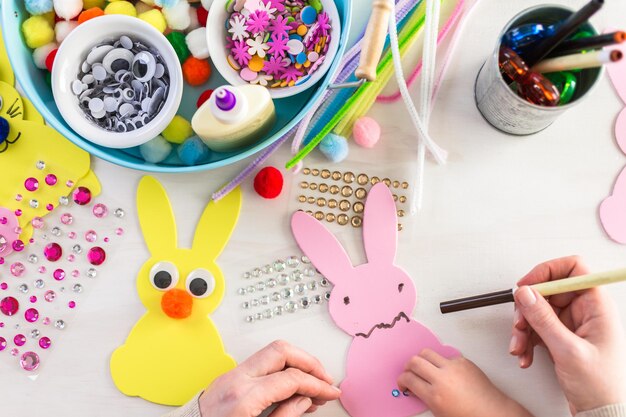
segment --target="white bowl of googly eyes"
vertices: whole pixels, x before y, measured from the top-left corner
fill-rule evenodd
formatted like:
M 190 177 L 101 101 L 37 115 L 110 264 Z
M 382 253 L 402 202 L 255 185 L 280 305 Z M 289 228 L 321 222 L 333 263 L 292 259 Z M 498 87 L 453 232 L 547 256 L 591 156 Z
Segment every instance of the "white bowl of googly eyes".
M 112 148 L 127 148 L 141 145 L 157 136 L 167 127 L 178 111 L 183 92 L 183 76 L 177 55 L 167 39 L 149 24 L 137 18 L 121 15 L 109 15 L 92 19 L 78 26 L 64 41 L 58 51 L 52 73 L 52 88 L 55 102 L 63 118 L 72 129 L 87 140 L 102 146 Z
M 233 85 L 257 84 L 267 87 L 273 99 L 279 99 L 294 96 L 314 86 L 329 70 L 337 55 L 341 34 L 341 24 L 335 0 L 302 0 L 300 6 L 286 7 L 280 1 L 281 10 L 266 0 L 214 0 L 211 6 L 207 23 L 206 34 L 210 55 L 214 65 L 226 81 Z

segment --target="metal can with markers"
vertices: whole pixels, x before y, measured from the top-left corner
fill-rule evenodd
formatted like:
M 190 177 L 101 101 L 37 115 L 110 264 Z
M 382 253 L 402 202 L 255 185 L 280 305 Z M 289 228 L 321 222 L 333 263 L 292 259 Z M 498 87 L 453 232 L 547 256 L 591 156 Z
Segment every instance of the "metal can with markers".
M 545 5 L 533 7 L 525 10 L 516 16 L 508 23 L 500 34 L 494 51 L 481 68 L 477 76 L 475 86 L 475 98 L 477 107 L 485 119 L 498 130 L 514 135 L 528 135 L 536 133 L 550 126 L 561 114 L 582 101 L 591 91 L 600 79 L 604 72 L 602 67 L 582 70 L 577 73 L 577 85 L 573 96 L 567 104 L 553 107 L 536 105 L 519 96 L 505 81 L 500 71 L 499 64 L 499 53 L 503 37 L 511 29 L 522 25 L 539 23 L 545 26 L 556 24 L 571 15 L 575 11 L 562 6 Z M 587 21 L 580 29 L 595 35 L 598 31 Z

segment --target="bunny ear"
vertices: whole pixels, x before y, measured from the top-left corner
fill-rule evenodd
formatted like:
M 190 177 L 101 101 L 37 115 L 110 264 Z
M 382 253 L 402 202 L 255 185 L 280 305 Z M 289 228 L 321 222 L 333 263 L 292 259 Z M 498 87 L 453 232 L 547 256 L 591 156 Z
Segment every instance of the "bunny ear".
M 364 246 L 368 261 L 372 263 L 394 264 L 397 247 L 397 219 L 396 206 L 391 193 L 387 186 L 383 183 L 378 183 L 372 187 L 367 199 L 364 211 L 363 232 Z
M 137 193 L 137 207 L 140 225 L 147 245 L 150 252 L 153 256 L 158 255 L 165 255 L 173 250 L 177 247 L 177 231 L 173 211 L 166 192 L 162 186 L 155 178 L 148 176 L 144 176 L 140 181 Z
M 299 246 L 306 256 L 310 259 L 312 263 L 327 279 L 336 284 L 338 279 L 346 276 L 352 268 L 351 262 L 342 245 L 328 229 L 317 220 L 303 212 L 299 211 L 292 216 L 291 226 L 293 234 Z
M 225 197 L 218 202 L 212 201 L 208 204 L 203 213 L 196 229 L 193 244 L 193 250 L 202 256 L 207 256 L 214 260 L 220 255 L 230 238 L 238 219 L 241 207 L 241 189 L 238 187 Z

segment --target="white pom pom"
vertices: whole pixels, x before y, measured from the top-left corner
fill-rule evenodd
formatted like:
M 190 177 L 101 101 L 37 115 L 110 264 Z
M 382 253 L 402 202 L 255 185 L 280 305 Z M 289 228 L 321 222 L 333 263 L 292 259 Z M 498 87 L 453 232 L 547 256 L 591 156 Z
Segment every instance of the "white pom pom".
M 203 7 L 207 10 L 209 10 L 213 2 L 213 0 L 201 0 L 202 7 Z
M 169 27 L 174 30 L 184 30 L 188 28 L 191 22 L 189 15 L 189 11 L 190 7 L 188 1 L 181 1 L 172 7 L 166 8 L 163 9 L 163 13 L 167 22 Z
M 56 39 L 57 43 L 62 43 L 69 33 L 78 26 L 78 22 L 74 21 L 60 21 L 55 25 L 55 29 Z
M 208 47 L 208 43 L 206 37 L 206 28 L 201 27 L 194 30 L 187 34 L 186 38 L 186 42 L 189 49 L 193 56 L 198 59 L 206 59 L 210 56 Z
M 58 48 L 57 44 L 53 42 L 37 48 L 33 52 L 33 59 L 36 66 L 40 69 L 46 69 L 46 65 L 45 62 L 47 57 L 53 50 Z
M 200 27 L 200 22 L 199 24 L 197 13 L 195 8 L 190 7 L 189 10 L 190 24 L 186 30 L 188 32 L 190 32 Z
M 83 9 L 83 0 L 54 0 L 53 2 L 54 8 L 56 15 L 65 20 L 70 20 L 79 15 Z

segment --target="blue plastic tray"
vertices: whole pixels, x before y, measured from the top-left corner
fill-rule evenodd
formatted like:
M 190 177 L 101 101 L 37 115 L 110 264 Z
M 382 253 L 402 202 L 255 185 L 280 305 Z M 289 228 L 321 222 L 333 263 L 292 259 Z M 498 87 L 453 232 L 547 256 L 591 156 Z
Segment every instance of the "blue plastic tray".
M 113 163 L 133 169 L 152 172 L 197 172 L 221 167 L 230 164 L 254 154 L 272 144 L 302 119 L 312 105 L 328 86 L 331 76 L 336 70 L 347 45 L 351 22 L 350 10 L 352 0 L 335 0 L 341 20 L 341 36 L 339 50 L 330 70 L 320 82 L 305 92 L 293 97 L 276 100 L 277 121 L 272 131 L 255 145 L 237 152 L 227 153 L 214 153 L 207 163 L 194 166 L 183 166 L 175 155 L 160 164 L 147 163 L 141 157 L 137 148 L 123 149 L 112 149 L 99 146 L 87 141 L 73 131 L 62 119 L 54 101 L 51 89 L 45 80 L 43 72 L 34 65 L 31 50 L 24 44 L 21 32 L 21 24 L 28 15 L 24 8 L 23 0 L 2 0 L 1 7 L 2 21 L 1 25 L 8 54 L 17 79 L 25 93 L 49 124 L 74 143 L 91 154 Z M 190 120 L 196 109 L 197 97 L 207 88 L 214 88 L 226 83 L 214 67 L 213 72 L 209 83 L 201 88 L 185 87 L 183 99 L 179 113 Z

